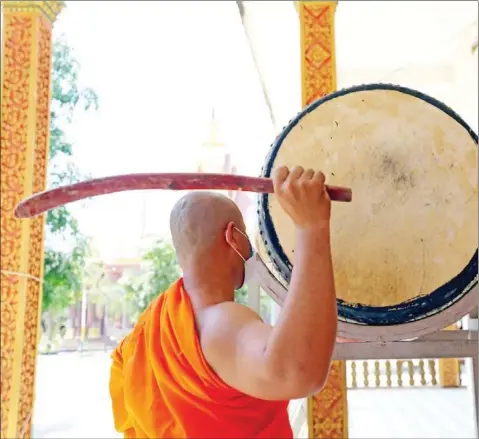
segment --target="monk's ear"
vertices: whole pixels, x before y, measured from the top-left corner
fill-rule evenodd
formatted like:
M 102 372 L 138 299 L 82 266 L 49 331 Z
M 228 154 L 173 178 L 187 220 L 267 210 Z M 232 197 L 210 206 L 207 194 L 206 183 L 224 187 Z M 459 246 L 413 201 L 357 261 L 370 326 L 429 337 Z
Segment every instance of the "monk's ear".
M 225 238 L 227 243 L 230 245 L 234 244 L 235 241 L 234 236 L 234 231 L 235 225 L 234 227 L 234 222 L 229 222 L 227 225 L 225 233 Z

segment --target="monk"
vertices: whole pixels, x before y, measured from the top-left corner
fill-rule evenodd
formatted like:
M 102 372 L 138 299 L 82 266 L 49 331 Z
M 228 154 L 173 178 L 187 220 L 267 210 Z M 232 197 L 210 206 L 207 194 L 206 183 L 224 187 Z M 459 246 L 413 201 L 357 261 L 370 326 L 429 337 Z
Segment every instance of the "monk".
M 127 438 L 293 438 L 287 410 L 289 400 L 313 395 L 322 388 L 328 375 L 337 329 L 337 311 L 330 243 L 330 200 L 325 188 L 324 173 L 298 167 L 290 171 L 282 166 L 274 175 L 275 196 L 296 227 L 296 258 L 287 298 L 278 322 L 274 327 L 264 323 L 256 312 L 234 301 L 234 291 L 243 285 L 247 263 L 253 254 L 240 211 L 231 200 L 219 194 L 204 192 L 191 192 L 176 203 L 171 214 L 171 235 L 183 276 L 149 305 L 130 334 L 123 339 L 113 353 L 110 386 L 115 428 Z

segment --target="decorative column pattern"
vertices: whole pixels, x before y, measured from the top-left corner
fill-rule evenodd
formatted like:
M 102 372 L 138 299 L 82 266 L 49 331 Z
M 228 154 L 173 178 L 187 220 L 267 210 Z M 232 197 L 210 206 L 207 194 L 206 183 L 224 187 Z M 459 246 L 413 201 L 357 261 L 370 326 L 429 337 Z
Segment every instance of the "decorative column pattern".
M 300 25 L 302 94 L 302 102 L 303 108 L 321 97 L 336 90 L 336 66 L 334 32 L 334 17 L 337 1 L 300 1 L 298 5 L 299 9 Z
M 460 367 L 459 360 L 454 358 L 443 358 L 439 360 L 439 383 L 441 387 L 460 387 Z M 449 330 L 456 330 L 457 326 L 454 324 L 444 329 Z
M 334 17 L 337 1 L 302 1 L 297 4 L 300 20 L 301 46 L 302 104 L 304 107 L 323 96 L 336 90 L 336 78 L 334 28 Z M 320 393 L 308 399 L 308 414 L 309 438 L 341 439 L 348 438 L 346 379 L 346 372 L 345 361 L 334 361 L 331 366 L 330 372 L 327 383 Z
M 52 25 L 63 6 L 63 1 L 3 1 L 2 67 L 1 86 L 2 105 L 1 118 L 1 233 L 2 237 L 1 256 L 1 364 L 2 368 L 1 381 L 2 390 L 1 407 L 1 438 L 30 437 L 34 392 L 35 371 L 42 297 L 41 279 L 43 275 L 43 217 L 27 220 L 16 220 L 13 215 L 14 207 L 22 198 L 45 188 L 49 140 L 49 120 L 52 43 L 51 38 Z

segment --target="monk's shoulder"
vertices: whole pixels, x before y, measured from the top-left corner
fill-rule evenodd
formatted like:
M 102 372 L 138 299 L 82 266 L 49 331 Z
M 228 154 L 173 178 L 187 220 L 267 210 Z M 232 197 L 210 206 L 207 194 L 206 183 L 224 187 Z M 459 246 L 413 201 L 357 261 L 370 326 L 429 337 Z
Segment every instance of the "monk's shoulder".
M 204 311 L 199 321 L 199 335 L 201 347 L 204 355 L 206 359 L 212 367 L 216 368 L 234 358 L 237 347 L 237 343 L 244 338 L 245 331 L 257 331 L 259 327 L 265 326 L 262 319 L 256 312 L 246 306 L 232 302 L 227 302 L 215 305 Z
M 259 320 L 262 318 L 256 312 L 249 307 L 245 305 L 230 301 L 212 306 L 209 312 L 213 315 L 217 316 L 218 318 L 225 319 L 252 319 Z
M 214 336 L 220 334 L 227 334 L 229 328 L 232 332 L 253 321 L 263 321 L 257 313 L 247 306 L 233 302 L 224 302 L 210 307 L 203 311 L 199 319 L 200 323 L 200 332 Z

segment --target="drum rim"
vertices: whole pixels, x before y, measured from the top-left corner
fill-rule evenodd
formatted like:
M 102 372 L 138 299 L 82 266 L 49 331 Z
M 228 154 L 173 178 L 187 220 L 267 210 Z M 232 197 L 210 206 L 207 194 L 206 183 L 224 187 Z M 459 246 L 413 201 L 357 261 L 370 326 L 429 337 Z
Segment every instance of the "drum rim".
M 477 249 L 469 262 L 462 271 L 449 281 L 427 295 L 410 299 L 397 305 L 377 307 L 351 303 L 346 303 L 343 299 L 338 299 L 338 316 L 341 321 L 357 325 L 388 326 L 409 323 L 424 319 L 440 313 L 460 300 L 477 284 L 478 270 L 478 251 Z M 293 118 L 276 138 L 272 144 L 261 172 L 261 176 L 270 178 L 274 161 L 283 142 L 290 132 L 303 118 L 325 102 L 354 92 L 383 90 L 400 92 L 422 100 L 434 106 L 445 113 L 461 125 L 478 145 L 478 136 L 460 116 L 448 106 L 434 98 L 423 93 L 403 86 L 379 83 L 372 83 L 347 88 L 334 92 L 319 99 L 310 104 Z M 292 265 L 280 244 L 269 209 L 269 194 L 260 194 L 258 201 L 258 217 L 259 233 L 271 262 L 282 278 L 289 282 L 292 270 Z
M 478 284 L 470 291 L 450 306 L 440 312 L 427 316 L 422 319 L 412 322 L 386 326 L 375 326 L 346 322 L 338 320 L 338 336 L 346 339 L 363 342 L 394 341 L 406 340 L 419 337 L 439 331 L 458 321 L 477 307 L 477 294 L 479 290 Z M 256 263 L 254 285 L 260 285 L 267 294 L 280 306 L 285 302 L 287 294 L 287 290 L 276 278 L 272 276 L 270 271 L 259 255 L 255 255 Z
M 379 326 L 365 325 L 340 321 L 338 323 L 338 336 L 356 341 L 368 342 L 387 341 L 401 341 L 420 337 L 440 331 L 449 326 L 454 324 L 471 312 L 477 307 L 477 294 L 479 291 L 477 284 L 467 293 L 453 304 L 433 314 L 418 320 L 401 324 L 385 326 Z

